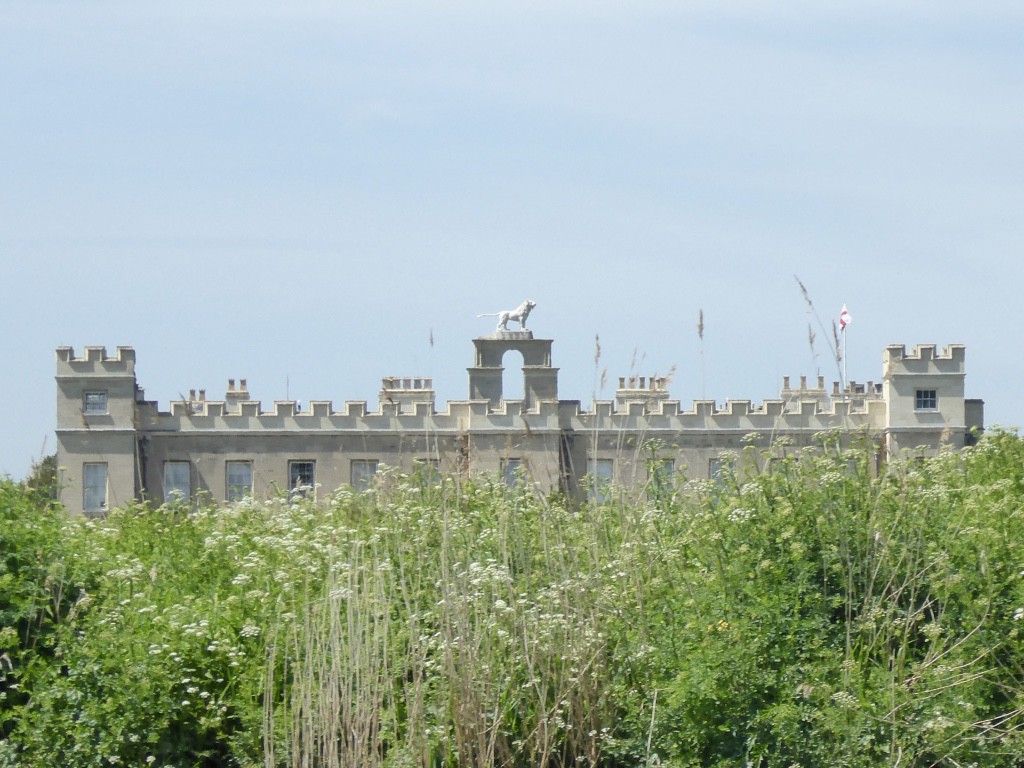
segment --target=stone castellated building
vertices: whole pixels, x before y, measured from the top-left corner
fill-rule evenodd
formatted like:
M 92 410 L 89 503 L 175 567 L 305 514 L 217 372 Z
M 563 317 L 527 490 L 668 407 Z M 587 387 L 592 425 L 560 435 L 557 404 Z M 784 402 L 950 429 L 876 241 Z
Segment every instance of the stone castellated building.
M 816 433 L 837 428 L 849 439 L 860 433 L 875 443 L 878 459 L 909 449 L 935 452 L 942 446 L 963 447 L 983 425 L 983 402 L 965 398 L 965 346 L 920 345 L 910 352 L 896 344 L 883 350 L 882 382 L 826 388 L 822 376 L 810 385 L 802 376 L 797 387 L 786 377 L 779 398 L 754 406 L 749 400 L 695 401 L 688 411 L 670 397 L 664 377 L 621 377 L 614 400 L 596 401 L 586 411 L 578 400 L 560 400 L 550 340 L 533 338 L 531 331 L 500 331 L 473 340 L 475 353 L 466 400 L 450 402 L 439 412 L 430 378 L 384 377 L 375 411 L 364 402 L 347 402 L 339 410 L 329 401 L 313 401 L 301 410 L 294 401 L 277 401 L 270 410 L 250 399 L 246 380 L 229 380 L 223 400 L 208 399 L 203 389 L 163 410 L 146 398 L 135 377 L 135 350 L 120 346 L 112 356 L 102 347 L 87 347 L 79 358 L 69 346 L 57 349 L 57 459 L 65 474 L 61 500 L 70 513 L 94 515 L 139 498 L 158 503 L 179 496 L 228 501 L 283 492 L 325 493 L 347 483 L 364 488 L 384 464 L 432 474 L 492 473 L 510 482 L 526 477 L 544 492 L 559 489 L 577 496 L 609 482 L 641 490 L 652 480 L 714 478 L 723 456 L 751 442 L 765 448 L 782 436 L 795 449 L 815 444 Z M 510 349 L 523 354 L 523 399 L 503 398 L 503 358 Z

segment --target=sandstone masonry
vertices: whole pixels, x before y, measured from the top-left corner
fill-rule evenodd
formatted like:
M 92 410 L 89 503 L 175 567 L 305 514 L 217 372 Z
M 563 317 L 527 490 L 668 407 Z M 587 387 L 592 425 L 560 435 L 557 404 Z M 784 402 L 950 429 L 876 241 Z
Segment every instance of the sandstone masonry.
M 384 377 L 375 410 L 365 402 L 312 401 L 302 408 L 294 401 L 276 401 L 270 409 L 250 399 L 246 379 L 229 380 L 223 400 L 208 399 L 203 389 L 161 411 L 156 402 L 146 400 L 135 376 L 135 350 L 120 346 L 112 356 L 103 347 L 87 347 L 80 357 L 69 347 L 57 348 L 57 462 L 63 469 L 62 502 L 71 513 L 94 515 L 130 501 L 204 497 L 221 502 L 281 493 L 326 494 L 346 483 L 364 489 L 384 464 L 425 475 L 489 473 L 508 482 L 530 482 L 543 492 L 560 489 L 573 496 L 599 493 L 609 483 L 641 491 L 652 483 L 716 477 L 724 457 L 751 443 L 765 448 L 783 438 L 795 450 L 815 445 L 818 432 L 840 429 L 844 440 L 867 439 L 874 445 L 878 464 L 903 451 L 937 452 L 942 446 L 963 447 L 983 428 L 983 401 L 964 398 L 965 346 L 918 345 L 909 354 L 901 344 L 883 349 L 882 382 L 826 387 L 822 377 L 794 385 L 787 376 L 779 397 L 754 406 L 750 400 L 695 401 L 687 410 L 669 396 L 665 377 L 620 377 L 614 400 L 596 400 L 586 411 L 579 400 L 559 400 L 556 368 L 552 366 L 552 340 L 534 339 L 531 331 L 501 331 L 474 339 L 474 365 L 469 368 L 469 397 L 437 409 L 431 378 Z M 512 349 L 522 354 L 523 399 L 503 398 L 504 355 Z

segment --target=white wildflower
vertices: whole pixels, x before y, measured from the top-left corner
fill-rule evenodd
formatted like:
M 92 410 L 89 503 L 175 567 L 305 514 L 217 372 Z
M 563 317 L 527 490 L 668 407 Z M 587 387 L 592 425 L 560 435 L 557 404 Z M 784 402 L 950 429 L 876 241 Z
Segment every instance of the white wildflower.
M 854 695 L 846 691 L 839 691 L 831 695 L 831 700 L 838 706 L 845 709 L 854 709 L 857 705 L 857 700 Z

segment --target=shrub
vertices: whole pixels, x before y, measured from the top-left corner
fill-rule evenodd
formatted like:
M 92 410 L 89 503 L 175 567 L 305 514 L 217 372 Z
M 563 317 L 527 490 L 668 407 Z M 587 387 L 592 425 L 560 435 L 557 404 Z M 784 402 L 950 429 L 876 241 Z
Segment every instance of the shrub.
M 11 713 L 27 700 L 25 687 L 26 675 L 35 667 L 49 663 L 52 658 L 55 628 L 71 610 L 73 595 L 66 590 L 62 572 L 63 514 L 52 504 L 10 480 L 0 479 L 0 741 L 4 738 L 16 724 Z
M 637 502 L 572 504 L 488 480 L 429 482 L 385 472 L 375 490 L 358 493 L 346 487 L 320 501 L 282 498 L 207 508 L 130 506 L 101 520 L 65 519 L 47 502 L 13 484 L 0 485 L 3 554 L 0 765 L 316 766 L 565 766 L 1018 765 L 1021 759 L 1024 592 L 1024 440 L 998 431 L 958 454 L 891 466 L 876 477 L 869 448 L 842 449 L 836 435 L 823 435 L 821 448 L 798 457 L 775 450 L 725 468 L 717 482 L 698 482 Z

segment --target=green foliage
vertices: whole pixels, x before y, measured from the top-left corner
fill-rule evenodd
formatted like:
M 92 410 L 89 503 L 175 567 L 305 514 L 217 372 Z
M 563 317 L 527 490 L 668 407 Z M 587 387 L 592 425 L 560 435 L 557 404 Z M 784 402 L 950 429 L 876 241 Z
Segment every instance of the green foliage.
M 771 469 L 730 485 L 698 488 L 677 514 L 657 519 L 660 547 L 647 550 L 648 569 L 658 573 L 643 584 L 660 603 L 654 618 L 623 628 L 623 644 L 636 649 L 641 626 L 647 654 L 624 665 L 624 710 L 633 758 L 642 757 L 651 743 L 663 762 L 680 765 L 977 765 L 1017 765 L 1022 757 L 1021 728 L 1021 568 L 1024 558 L 1020 479 L 1024 449 L 1016 436 L 997 433 L 962 453 L 898 467 L 875 479 L 869 475 L 870 452 L 842 452 L 828 435 L 818 456 L 765 462 Z M 657 714 L 650 713 L 653 690 L 662 692 Z
M 42 502 L 36 494 L 8 480 L 0 479 L 0 740 L 16 725 L 10 713 L 26 700 L 24 678 L 34 666 L 45 665 L 47 659 L 52 659 L 55 627 L 70 610 L 72 596 L 64 590 L 62 574 L 62 513 L 47 502 Z
M 29 476 L 24 480 L 24 486 L 37 501 L 41 503 L 57 500 L 60 488 L 60 477 L 56 454 L 50 454 L 33 463 Z
M 976 447 L 930 460 L 892 465 L 876 477 L 872 447 L 843 448 L 850 437 L 829 433 L 818 449 L 799 456 L 778 446 L 727 464 L 716 480 L 658 487 L 641 501 L 573 504 L 486 479 L 461 483 L 383 472 L 372 492 L 343 489 L 320 501 L 282 498 L 211 508 L 131 506 L 101 520 L 67 519 L 38 493 L 7 481 L 0 488 L 0 766 L 341 766 L 619 766 L 1018 765 L 1024 757 L 1024 667 L 1024 441 L 1009 433 L 988 434 Z

